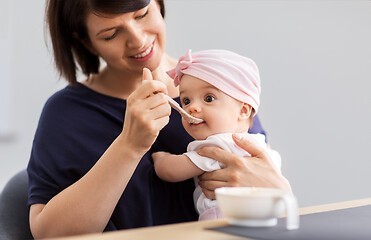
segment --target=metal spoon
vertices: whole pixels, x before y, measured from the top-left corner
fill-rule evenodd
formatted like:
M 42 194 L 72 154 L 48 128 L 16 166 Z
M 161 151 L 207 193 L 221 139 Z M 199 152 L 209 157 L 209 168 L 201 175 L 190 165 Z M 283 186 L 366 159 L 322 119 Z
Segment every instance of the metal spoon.
M 181 108 L 177 102 L 167 95 L 166 96 L 167 98 L 171 107 L 178 111 L 181 115 L 187 122 L 197 124 L 203 122 L 203 120 L 198 118 L 196 118 L 187 113 L 184 109 Z

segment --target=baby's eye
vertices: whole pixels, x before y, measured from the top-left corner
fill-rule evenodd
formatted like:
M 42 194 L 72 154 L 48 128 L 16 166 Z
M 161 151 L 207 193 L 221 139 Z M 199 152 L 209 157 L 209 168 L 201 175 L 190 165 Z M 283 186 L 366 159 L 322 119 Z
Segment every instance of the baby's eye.
M 191 102 L 189 98 L 183 98 L 182 103 L 184 106 L 189 104 Z
M 213 96 L 209 95 L 207 95 L 204 99 L 205 102 L 211 102 L 215 100 L 215 98 Z

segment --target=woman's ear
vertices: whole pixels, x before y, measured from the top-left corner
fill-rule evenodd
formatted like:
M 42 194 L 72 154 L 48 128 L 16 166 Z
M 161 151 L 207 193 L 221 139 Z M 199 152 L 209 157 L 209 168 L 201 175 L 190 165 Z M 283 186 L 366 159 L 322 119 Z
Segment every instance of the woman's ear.
M 239 120 L 245 120 L 249 119 L 252 112 L 252 108 L 249 104 L 245 103 L 241 103 L 240 113 L 239 118 Z
M 80 42 L 86 49 L 94 55 L 98 56 L 98 53 L 97 52 L 91 44 L 91 43 L 86 40 L 81 39 L 75 31 L 73 34 L 73 38 L 74 38 Z

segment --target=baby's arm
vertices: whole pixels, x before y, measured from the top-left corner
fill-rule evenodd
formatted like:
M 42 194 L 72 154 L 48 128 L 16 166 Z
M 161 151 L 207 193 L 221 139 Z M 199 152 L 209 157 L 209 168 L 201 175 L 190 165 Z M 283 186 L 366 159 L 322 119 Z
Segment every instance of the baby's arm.
M 170 182 L 178 182 L 186 180 L 193 177 L 201 175 L 204 171 L 199 168 L 185 155 L 178 155 L 172 154 L 165 152 L 157 152 L 152 154 L 152 157 L 154 162 L 154 166 L 156 173 L 162 180 Z

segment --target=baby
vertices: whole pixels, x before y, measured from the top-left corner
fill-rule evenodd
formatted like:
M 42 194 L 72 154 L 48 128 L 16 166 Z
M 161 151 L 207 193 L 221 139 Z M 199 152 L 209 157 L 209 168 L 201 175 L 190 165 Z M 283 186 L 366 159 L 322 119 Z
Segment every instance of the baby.
M 183 181 L 195 176 L 196 188 L 194 194 L 195 206 L 200 216 L 198 220 L 214 219 L 223 217 L 218 208 L 215 200 L 207 199 L 198 185 L 198 176 L 205 172 L 209 172 L 225 167 L 215 160 L 201 156 L 196 152 L 204 146 L 216 146 L 240 156 L 252 156 L 247 152 L 235 144 L 232 138 L 232 133 L 237 133 L 244 137 L 254 138 L 258 144 L 267 148 L 264 135 L 260 134 L 248 134 L 248 130 L 252 123 L 253 116 L 257 113 L 259 105 L 260 85 L 259 71 L 255 63 L 250 59 L 226 50 L 208 50 L 193 53 L 189 50 L 185 56 L 181 57 L 175 69 L 168 72 L 169 76 L 173 78 L 175 85 L 179 87 L 181 104 L 183 109 L 193 116 L 202 119 L 203 122 L 196 124 L 189 123 L 182 118 L 182 123 L 185 129 L 195 140 L 188 145 L 187 152 L 181 155 L 176 155 L 164 152 L 157 152 L 152 155 L 156 173 L 162 180 L 173 182 Z M 271 151 L 273 160 L 277 168 L 280 169 L 281 161 L 278 153 Z

